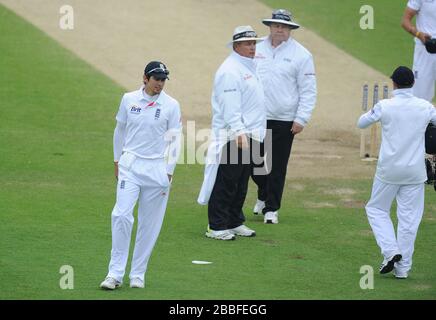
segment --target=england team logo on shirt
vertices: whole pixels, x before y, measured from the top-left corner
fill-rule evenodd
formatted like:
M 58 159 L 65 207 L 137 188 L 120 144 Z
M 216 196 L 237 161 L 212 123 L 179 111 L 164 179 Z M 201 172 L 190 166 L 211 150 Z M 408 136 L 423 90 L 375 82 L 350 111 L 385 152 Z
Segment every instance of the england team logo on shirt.
M 158 120 L 160 116 L 161 111 L 162 110 L 158 108 L 155 113 L 155 120 Z

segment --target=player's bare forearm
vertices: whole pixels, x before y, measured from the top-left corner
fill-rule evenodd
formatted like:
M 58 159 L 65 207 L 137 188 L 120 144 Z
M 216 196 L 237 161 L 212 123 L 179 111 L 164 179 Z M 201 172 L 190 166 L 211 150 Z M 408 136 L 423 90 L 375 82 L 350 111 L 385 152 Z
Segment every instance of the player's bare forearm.
M 417 31 L 416 27 L 412 24 L 412 20 L 415 15 L 416 15 L 416 11 L 413 10 L 409 8 L 406 8 L 403 16 L 401 25 L 403 29 L 412 35 L 415 36 Z
M 412 20 L 417 13 L 416 11 L 412 9 L 407 7 L 405 10 L 402 20 L 401 27 L 402 25 L 403 29 L 415 37 L 419 38 L 420 39 L 422 43 L 424 43 L 429 39 L 432 37 L 428 34 L 420 31 L 413 25 Z

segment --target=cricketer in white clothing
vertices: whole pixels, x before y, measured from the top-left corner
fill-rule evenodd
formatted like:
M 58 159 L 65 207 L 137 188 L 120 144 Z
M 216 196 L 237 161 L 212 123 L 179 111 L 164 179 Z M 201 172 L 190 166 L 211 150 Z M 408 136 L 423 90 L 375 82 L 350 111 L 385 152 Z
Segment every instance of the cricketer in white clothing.
M 366 206 L 366 211 L 368 219 L 384 259 L 380 268 L 380 273 L 387 273 L 393 270 L 396 278 L 407 278 L 412 266 L 412 258 L 415 240 L 424 209 L 424 183 L 427 179 L 425 164 L 425 132 L 427 125 L 431 122 L 436 124 L 436 109 L 426 100 L 415 97 L 412 92 L 414 77 L 412 70 L 406 67 L 398 67 L 391 76 L 394 88 L 393 98 L 382 100 L 375 105 L 373 109 L 362 115 L 358 121 L 358 127 L 363 129 L 380 120 L 382 128 L 382 139 L 379 156 L 371 197 Z M 396 237 L 390 214 L 391 203 L 395 197 L 397 201 L 397 210 L 398 224 Z
M 429 38 L 436 38 L 436 0 L 409 0 L 403 16 L 402 25 L 404 29 L 415 37 L 415 44 L 413 68 L 415 75 L 415 84 L 413 88 L 413 94 L 417 97 L 424 99 L 431 102 L 435 96 L 436 73 L 436 54 L 428 53 L 424 44 Z M 416 26 L 412 25 L 412 20 L 416 15 Z
M 144 73 L 144 85 L 139 90 L 127 93 L 123 96 L 116 119 L 117 125 L 114 134 L 114 151 L 115 175 L 118 181 L 117 186 L 117 200 L 112 212 L 112 248 L 108 274 L 105 280 L 99 285 L 104 289 L 115 289 L 122 284 L 129 253 L 129 248 L 134 219 L 133 214 L 134 207 L 138 201 L 138 226 L 130 273 L 130 286 L 134 288 L 144 288 L 144 277 L 150 256 L 161 229 L 168 199 L 171 180 L 180 151 L 180 137 L 182 128 L 180 107 L 178 102 L 163 91 L 164 85 L 169 73 L 165 65 L 158 61 L 153 61 L 146 65 Z

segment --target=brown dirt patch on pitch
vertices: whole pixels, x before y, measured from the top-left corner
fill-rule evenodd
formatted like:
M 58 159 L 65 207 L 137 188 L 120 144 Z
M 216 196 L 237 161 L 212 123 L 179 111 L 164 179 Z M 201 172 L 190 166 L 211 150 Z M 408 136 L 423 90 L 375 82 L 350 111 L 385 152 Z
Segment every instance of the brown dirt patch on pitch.
M 349 199 L 342 199 L 341 201 L 341 205 L 346 208 L 359 209 L 364 209 L 366 202 L 365 201 Z
M 338 206 L 334 204 L 329 202 L 317 202 L 305 201 L 303 204 L 304 208 L 318 209 L 321 208 L 335 208 Z

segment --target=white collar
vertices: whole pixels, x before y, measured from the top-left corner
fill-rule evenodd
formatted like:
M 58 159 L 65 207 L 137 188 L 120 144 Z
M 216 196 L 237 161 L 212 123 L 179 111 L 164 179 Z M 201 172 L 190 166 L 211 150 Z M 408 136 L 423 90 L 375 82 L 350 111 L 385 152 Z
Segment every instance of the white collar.
M 408 98 L 413 97 L 413 92 L 412 88 L 405 88 L 403 89 L 397 89 L 392 91 L 393 96 L 398 97 Z
M 278 50 L 281 48 L 284 48 L 291 44 L 293 40 L 292 37 L 289 37 L 288 40 L 284 41 L 279 45 L 277 47 L 273 47 L 272 45 L 272 41 L 271 36 L 270 34 L 265 40 L 268 44 L 269 48 L 273 51 Z
M 255 62 L 253 58 L 248 58 L 240 55 L 236 52 L 234 50 L 231 54 L 231 56 L 249 69 L 250 71 L 254 71 L 255 72 L 256 67 Z
M 139 99 L 141 100 L 145 100 L 150 101 L 150 97 L 153 99 L 156 104 L 162 105 L 164 101 L 166 93 L 162 90 L 160 94 L 156 97 L 156 94 L 155 96 L 149 96 L 149 95 L 145 93 L 144 88 L 146 86 L 142 85 L 139 90 Z

